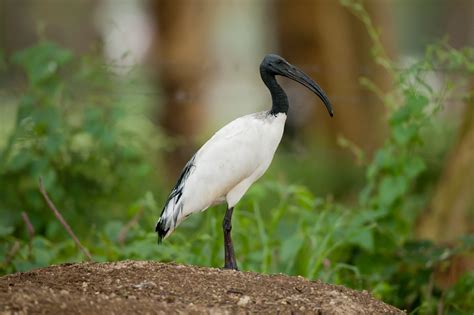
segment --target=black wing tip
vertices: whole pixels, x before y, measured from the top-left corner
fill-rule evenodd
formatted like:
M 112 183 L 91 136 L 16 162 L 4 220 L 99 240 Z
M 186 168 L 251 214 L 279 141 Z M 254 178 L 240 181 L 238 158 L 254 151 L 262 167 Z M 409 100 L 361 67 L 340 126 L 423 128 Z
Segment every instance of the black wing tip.
M 156 226 L 155 228 L 155 232 L 157 232 L 158 236 L 158 244 L 161 244 L 164 238 L 168 232 L 169 230 L 169 228 L 165 228 L 161 221 L 159 221 Z

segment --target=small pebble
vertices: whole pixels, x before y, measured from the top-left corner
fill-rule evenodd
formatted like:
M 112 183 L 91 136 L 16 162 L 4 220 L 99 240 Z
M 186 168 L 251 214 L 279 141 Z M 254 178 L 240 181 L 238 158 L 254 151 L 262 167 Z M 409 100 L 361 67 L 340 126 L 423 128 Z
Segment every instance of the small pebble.
M 242 306 L 243 306 L 247 305 L 250 301 L 250 297 L 246 295 L 245 295 L 241 297 L 238 302 L 237 305 Z

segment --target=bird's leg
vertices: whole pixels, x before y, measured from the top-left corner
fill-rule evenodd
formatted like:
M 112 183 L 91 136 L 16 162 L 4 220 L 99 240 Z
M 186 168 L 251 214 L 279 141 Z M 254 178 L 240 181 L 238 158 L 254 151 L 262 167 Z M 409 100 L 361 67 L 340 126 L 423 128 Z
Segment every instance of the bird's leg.
M 238 270 L 238 269 L 234 253 L 233 245 L 231 237 L 231 232 L 232 226 L 231 221 L 232 219 L 233 207 L 227 209 L 224 218 L 222 226 L 223 226 L 224 240 L 225 258 L 225 262 L 224 269 L 231 269 Z

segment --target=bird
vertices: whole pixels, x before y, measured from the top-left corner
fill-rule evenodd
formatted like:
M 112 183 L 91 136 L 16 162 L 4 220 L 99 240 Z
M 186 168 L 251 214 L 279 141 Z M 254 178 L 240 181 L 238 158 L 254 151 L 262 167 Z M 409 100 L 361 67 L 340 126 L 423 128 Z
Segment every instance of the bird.
M 156 224 L 155 231 L 158 235 L 158 243 L 169 236 L 183 220 L 193 213 L 201 212 L 214 205 L 227 203 L 226 211 L 222 223 L 224 238 L 224 269 L 231 269 L 238 270 L 231 234 L 232 226 L 232 216 L 234 208 L 252 184 L 264 174 L 270 165 L 277 148 L 282 138 L 289 108 L 288 96 L 276 80 L 276 76 L 283 76 L 298 82 L 317 95 L 325 106 L 330 116 L 333 117 L 333 109 L 328 97 L 320 86 L 301 70 L 291 64 L 279 55 L 269 54 L 263 58 L 259 68 L 261 78 L 271 94 L 272 105 L 270 110 L 246 115 L 233 120 L 215 133 L 192 157 L 184 167 L 162 210 L 161 214 Z

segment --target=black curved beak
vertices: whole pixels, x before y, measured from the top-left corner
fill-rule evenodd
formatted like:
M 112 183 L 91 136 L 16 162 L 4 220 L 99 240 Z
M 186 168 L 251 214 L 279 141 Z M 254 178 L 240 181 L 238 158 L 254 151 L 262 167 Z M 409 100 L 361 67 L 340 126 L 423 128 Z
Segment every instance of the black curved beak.
M 327 96 L 320 86 L 307 75 L 302 71 L 292 65 L 288 64 L 288 66 L 281 70 L 281 75 L 289 78 L 303 85 L 316 94 L 322 101 L 327 109 L 330 116 L 332 117 L 334 113 L 330 102 Z

